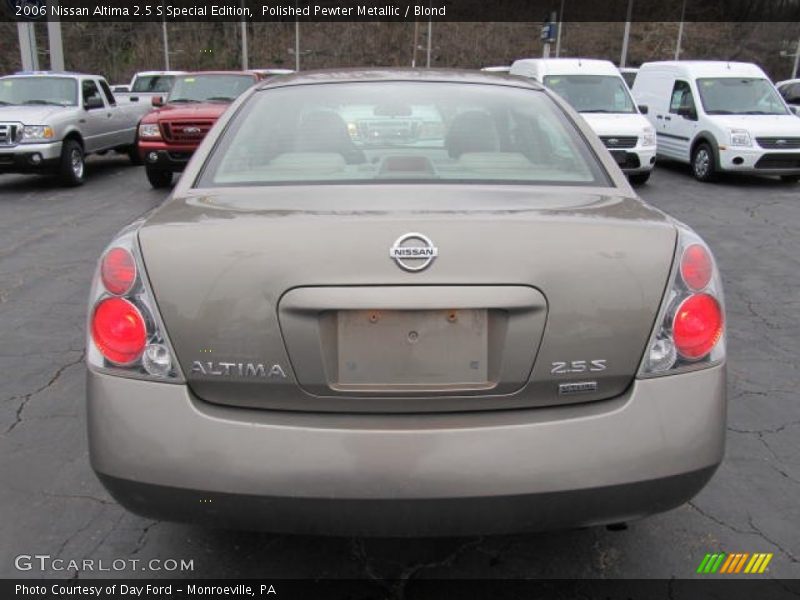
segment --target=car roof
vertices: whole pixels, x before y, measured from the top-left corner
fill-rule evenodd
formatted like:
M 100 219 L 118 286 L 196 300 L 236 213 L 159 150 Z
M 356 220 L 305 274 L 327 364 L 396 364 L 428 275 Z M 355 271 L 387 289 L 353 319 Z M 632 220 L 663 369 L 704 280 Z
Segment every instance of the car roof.
M 347 69 L 306 71 L 264 81 L 257 89 L 264 89 L 297 85 L 366 82 L 425 82 L 481 84 L 505 86 L 538 90 L 544 89 L 536 82 L 528 79 L 466 69 L 422 69 L 400 68 L 355 68 Z
M 33 76 L 39 76 L 43 77 L 50 76 L 87 77 L 96 77 L 93 75 L 79 72 L 63 71 L 19 71 L 6 76 L 10 77 Z
M 596 74 L 619 75 L 619 71 L 615 65 L 608 60 L 581 58 L 553 58 L 549 59 L 537 58 L 516 60 L 512 65 L 512 74 L 526 75 L 543 74 L 563 75 Z
M 156 76 L 171 75 L 181 75 L 186 73 L 186 71 L 143 71 L 135 73 L 134 77 Z
M 640 67 L 642 71 L 663 69 L 684 73 L 694 77 L 705 76 L 715 76 L 719 77 L 732 76 L 765 77 L 764 72 L 756 64 L 752 63 L 729 61 L 660 61 L 645 63 Z
M 181 75 L 195 76 L 196 75 L 249 75 L 255 78 L 260 75 L 255 71 L 229 70 L 208 70 L 206 71 L 193 71 L 189 72 L 181 73 Z

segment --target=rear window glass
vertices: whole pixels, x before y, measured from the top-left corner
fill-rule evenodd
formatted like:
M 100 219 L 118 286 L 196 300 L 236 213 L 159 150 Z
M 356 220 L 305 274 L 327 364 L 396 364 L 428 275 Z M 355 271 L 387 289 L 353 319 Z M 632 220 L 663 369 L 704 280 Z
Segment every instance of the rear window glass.
M 174 75 L 153 75 L 149 76 L 141 76 L 137 77 L 130 92 L 149 93 L 168 93 L 171 89 L 175 79 Z
M 256 92 L 235 118 L 208 161 L 199 182 L 201 186 L 261 185 L 285 183 L 353 183 L 392 180 L 402 182 L 497 182 L 578 185 L 608 184 L 606 174 L 582 137 L 556 104 L 542 92 L 503 86 L 452 83 L 366 82 L 289 86 Z

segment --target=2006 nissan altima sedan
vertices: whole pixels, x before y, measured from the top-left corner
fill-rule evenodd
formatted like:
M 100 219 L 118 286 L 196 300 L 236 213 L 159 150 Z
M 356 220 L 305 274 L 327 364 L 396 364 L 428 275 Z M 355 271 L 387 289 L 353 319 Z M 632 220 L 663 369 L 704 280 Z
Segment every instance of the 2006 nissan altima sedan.
M 103 253 L 91 293 L 88 324 L 88 423 L 92 466 L 112 495 L 128 510 L 154 518 L 296 533 L 420 536 L 521 531 L 621 522 L 677 507 L 704 487 L 723 457 L 726 408 L 724 309 L 719 275 L 709 248 L 692 230 L 641 201 L 598 138 L 568 105 L 532 81 L 469 72 L 368 70 L 301 74 L 264 83 L 243 95 L 213 128 L 167 202 L 151 216 L 124 229 Z

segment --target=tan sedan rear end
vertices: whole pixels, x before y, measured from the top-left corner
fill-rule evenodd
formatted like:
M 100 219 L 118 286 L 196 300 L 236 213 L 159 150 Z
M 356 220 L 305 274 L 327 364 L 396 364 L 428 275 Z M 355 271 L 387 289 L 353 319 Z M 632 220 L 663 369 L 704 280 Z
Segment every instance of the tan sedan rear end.
M 128 509 L 153 517 L 223 526 L 318 534 L 429 535 L 508 532 L 626 521 L 678 506 L 702 489 L 723 457 L 725 423 L 724 304 L 713 256 L 697 234 L 639 200 L 600 141 L 568 106 L 531 82 L 462 72 L 361 71 L 296 75 L 267 83 L 243 96 L 211 131 L 164 208 L 120 233 L 102 257 L 90 299 L 88 397 L 92 465 L 110 492 Z

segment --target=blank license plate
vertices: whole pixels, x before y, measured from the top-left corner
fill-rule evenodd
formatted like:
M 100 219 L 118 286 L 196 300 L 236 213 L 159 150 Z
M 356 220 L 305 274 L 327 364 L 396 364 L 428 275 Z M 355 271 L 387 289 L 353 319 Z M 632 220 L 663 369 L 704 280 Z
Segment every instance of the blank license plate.
M 401 311 L 372 310 L 366 311 L 339 311 L 337 315 L 338 355 L 338 383 L 345 385 L 439 385 L 482 384 L 487 382 L 488 329 L 486 310 L 435 310 Z

